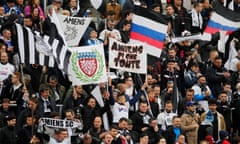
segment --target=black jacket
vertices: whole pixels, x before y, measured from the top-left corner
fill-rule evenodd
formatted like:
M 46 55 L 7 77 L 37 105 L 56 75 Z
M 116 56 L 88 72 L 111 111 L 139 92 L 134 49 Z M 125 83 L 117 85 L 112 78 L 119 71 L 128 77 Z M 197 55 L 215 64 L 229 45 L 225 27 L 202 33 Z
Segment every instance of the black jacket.
M 167 144 L 175 144 L 175 139 L 176 141 L 175 137 L 176 139 L 176 134 L 174 132 L 174 128 L 173 127 L 169 127 L 166 132 L 165 135 L 166 141 L 167 139 Z M 180 130 L 180 134 L 183 134 L 185 136 L 185 140 L 186 138 L 185 130 L 184 132 L 181 128 Z
M 93 124 L 93 121 L 96 116 L 102 116 L 102 114 L 108 111 L 109 109 L 110 111 L 109 103 L 107 100 L 105 104 L 102 108 L 98 106 L 95 106 L 95 108 L 91 108 L 90 106 L 86 106 L 82 108 L 81 113 L 81 114 L 83 118 L 83 126 L 84 124 L 83 132 L 85 132 L 91 128 Z
M 57 112 L 57 109 L 55 101 L 50 95 L 48 98 L 49 103 L 48 108 L 50 108 L 51 112 Z M 38 100 L 38 110 L 39 108 L 38 112 L 39 111 L 43 110 L 43 116 L 49 116 L 50 113 L 44 113 L 44 102 L 41 97 L 40 95 L 40 98 Z
M 141 129 L 145 127 L 148 127 L 148 123 L 145 122 L 144 121 L 144 115 L 147 121 L 148 122 L 148 121 L 151 117 L 148 113 L 144 114 L 139 111 L 138 111 L 134 113 L 130 119 L 133 121 L 133 130 L 138 132 L 139 134 L 143 132 L 142 131 Z
M 32 113 L 31 109 L 27 108 L 29 109 L 24 109 L 23 112 L 22 110 L 18 116 L 17 121 L 17 125 L 16 125 L 18 130 L 22 128 L 25 123 L 26 125 L 26 117 L 31 114 L 32 114 Z M 37 107 L 33 114 L 37 121 L 38 120 L 42 117 L 44 112 L 43 109 Z
M 215 98 L 216 97 L 217 97 L 219 93 L 222 89 L 222 84 L 225 82 L 227 82 L 227 79 L 220 73 L 226 72 L 225 68 L 221 67 L 223 68 L 218 68 L 213 65 L 214 66 L 212 66 L 208 68 L 206 73 L 209 87 L 210 87 Z
M 158 142 L 161 135 L 160 133 L 160 129 L 159 127 L 159 131 L 155 132 L 153 127 L 149 127 L 146 131 L 147 134 L 149 138 L 149 144 L 156 144 Z
M 17 138 L 18 140 L 17 133 L 15 127 L 11 127 L 7 126 L 5 128 L 4 126 L 1 130 L 0 128 L 0 144 L 17 144 Z

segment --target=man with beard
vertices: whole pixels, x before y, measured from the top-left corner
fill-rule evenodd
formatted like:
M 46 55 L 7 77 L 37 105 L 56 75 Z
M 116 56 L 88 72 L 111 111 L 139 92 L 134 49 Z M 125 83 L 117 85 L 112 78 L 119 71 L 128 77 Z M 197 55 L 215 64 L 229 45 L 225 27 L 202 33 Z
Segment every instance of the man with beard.
M 202 108 L 206 111 L 208 110 L 208 99 L 212 99 L 213 97 L 211 90 L 207 84 L 206 85 L 207 81 L 206 83 L 206 77 L 204 76 L 200 76 L 198 79 L 198 83 L 194 85 L 193 85 L 192 89 L 194 90 L 194 99 L 200 106 Z
M 0 143 L 3 144 L 17 144 L 17 134 L 15 126 L 16 124 L 16 119 L 15 115 L 10 115 L 5 117 L 7 122 L 7 125 L 1 129 L 0 130 Z
M 171 101 L 167 101 L 165 105 L 165 109 L 164 112 L 160 113 L 157 118 L 158 124 L 159 126 L 160 124 L 161 131 L 164 133 L 167 129 L 168 127 L 172 126 L 172 120 L 174 116 L 177 116 L 177 114 L 173 112 L 173 105 Z

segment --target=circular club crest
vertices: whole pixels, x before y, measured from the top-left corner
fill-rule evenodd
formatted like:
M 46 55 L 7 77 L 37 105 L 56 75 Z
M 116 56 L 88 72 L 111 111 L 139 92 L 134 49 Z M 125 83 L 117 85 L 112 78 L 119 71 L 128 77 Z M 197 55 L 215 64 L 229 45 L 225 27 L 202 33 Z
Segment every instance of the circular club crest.
M 83 82 L 94 82 L 99 81 L 99 80 L 103 74 L 103 68 L 104 68 L 102 56 L 97 50 L 93 50 L 92 52 L 84 52 L 80 53 L 76 52 L 72 53 L 71 64 L 72 62 L 72 69 L 76 76 L 76 78 Z

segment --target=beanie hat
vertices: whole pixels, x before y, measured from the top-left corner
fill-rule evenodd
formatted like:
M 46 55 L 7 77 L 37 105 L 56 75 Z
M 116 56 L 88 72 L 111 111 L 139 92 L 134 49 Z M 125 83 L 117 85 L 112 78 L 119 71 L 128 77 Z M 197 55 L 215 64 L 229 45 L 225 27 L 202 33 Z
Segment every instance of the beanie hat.
M 228 136 L 228 132 L 223 130 L 222 129 L 219 133 L 220 139 L 223 140 Z

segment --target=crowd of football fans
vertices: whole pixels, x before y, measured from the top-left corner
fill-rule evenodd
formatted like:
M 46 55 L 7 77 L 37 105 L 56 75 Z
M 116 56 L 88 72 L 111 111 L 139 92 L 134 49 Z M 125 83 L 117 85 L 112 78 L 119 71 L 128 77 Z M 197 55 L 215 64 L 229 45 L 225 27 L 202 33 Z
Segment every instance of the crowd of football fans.
M 144 144 L 227 144 L 233 143 L 240 144 L 239 134 L 240 130 L 240 82 L 240 42 L 240 34 L 236 32 L 231 42 L 237 51 L 237 56 L 224 68 L 227 56 L 218 50 L 218 38 L 214 38 L 209 42 L 198 40 L 186 40 L 175 43 L 169 41 L 174 37 L 182 37 L 204 32 L 213 11 L 215 11 L 214 6 L 220 3 L 225 8 L 240 14 L 240 0 L 110 0 L 104 1 L 98 10 L 94 9 L 90 2 L 86 0 L 0 0 L 0 25 L 1 29 L 0 48 L 0 144 L 90 144 L 133 144 L 137 143 Z M 111 69 L 118 78 L 110 79 L 105 83 L 85 85 L 72 85 L 67 76 L 57 67 L 53 68 L 36 64 L 21 64 L 17 47 L 16 29 L 13 23 L 18 23 L 33 30 L 43 33 L 47 28 L 45 22 L 50 19 L 53 10 L 58 14 L 77 17 L 92 17 L 92 21 L 80 41 L 78 46 L 91 45 L 103 43 L 106 56 L 108 53 L 109 37 L 125 43 L 130 43 L 131 21 L 136 7 L 146 8 L 155 15 L 165 19 L 168 23 L 167 37 L 160 57 L 148 56 L 147 76 Z M 75 122 L 77 126 L 66 127 L 58 126 L 61 119 L 65 122 Z M 91 92 L 96 88 L 100 88 L 98 96 L 103 99 L 102 105 Z

